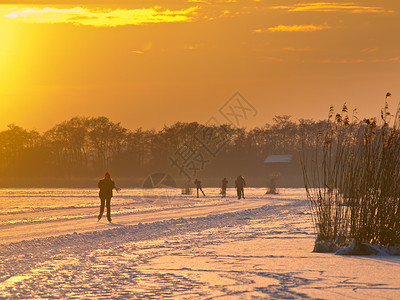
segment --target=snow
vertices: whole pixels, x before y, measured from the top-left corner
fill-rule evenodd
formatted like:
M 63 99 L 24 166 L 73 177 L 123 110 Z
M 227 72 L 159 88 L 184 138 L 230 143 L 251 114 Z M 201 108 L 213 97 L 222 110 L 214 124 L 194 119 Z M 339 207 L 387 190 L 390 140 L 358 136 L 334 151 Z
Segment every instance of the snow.
M 268 155 L 264 161 L 264 163 L 290 163 L 292 159 L 292 155 Z
M 98 204 L 97 189 L 26 189 L 0 190 L 0 299 L 48 299 L 55 298 L 114 299 L 139 298 L 206 299 L 380 299 L 400 299 L 400 258 L 392 256 L 345 256 L 313 252 L 315 237 L 304 189 L 281 189 L 279 195 L 265 195 L 265 189 L 246 188 L 246 199 L 238 200 L 234 197 L 234 189 L 228 189 L 228 199 L 221 199 L 218 194 L 219 189 L 205 188 L 206 198 L 197 198 L 192 195 L 181 195 L 180 191 L 157 189 L 151 194 L 149 190 L 133 189 L 124 190 L 112 199 L 113 224 L 108 224 L 105 218 L 97 222 Z

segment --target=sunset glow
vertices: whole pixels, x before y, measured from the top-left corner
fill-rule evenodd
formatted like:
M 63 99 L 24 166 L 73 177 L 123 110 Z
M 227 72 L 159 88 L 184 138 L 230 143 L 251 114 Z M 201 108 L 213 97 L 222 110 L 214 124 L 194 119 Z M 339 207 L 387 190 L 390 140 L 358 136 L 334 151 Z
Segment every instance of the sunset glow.
M 286 6 L 276 6 L 272 8 L 278 9 L 282 9 L 286 10 L 290 12 L 304 12 L 308 11 L 321 12 L 335 12 L 358 13 L 390 13 L 394 11 L 387 9 L 383 8 L 385 7 L 367 6 L 358 5 L 355 3 L 333 3 L 319 2 L 317 3 L 303 3 Z
M 323 30 L 328 29 L 332 28 L 331 27 L 327 25 L 316 25 L 310 24 L 312 25 L 280 25 L 268 28 L 267 30 L 273 32 L 310 32 Z M 255 30 L 255 32 L 262 32 L 266 31 L 264 30 L 258 29 L 260 30 Z
M 55 124 L 76 116 L 104 116 L 121 123 L 127 128 L 159 128 L 177 122 L 207 122 L 238 91 L 257 109 L 258 115 L 242 126 L 263 126 L 276 115 L 291 115 L 293 119 L 305 118 L 324 119 L 331 104 L 338 108 L 345 102 L 352 108 L 358 108 L 360 116 L 369 116 L 380 110 L 385 93 L 391 92 L 390 105 L 394 106 L 400 98 L 400 42 L 395 34 L 400 27 L 400 2 L 387 0 L 307 1 L 277 0 L 266 1 L 244 0 L 207 0 L 167 1 L 146 0 L 126 1 L 92 0 L 34 1 L 23 0 L 19 1 L 3 1 L 0 8 L 0 127 L 4 128 L 13 123 L 28 129 L 47 130 Z
M 58 23 L 70 23 L 76 25 L 99 26 L 107 26 L 111 27 L 127 25 L 137 25 L 149 23 L 174 22 L 179 22 L 192 20 L 190 15 L 196 10 L 196 6 L 185 10 L 172 11 L 170 10 L 163 10 L 159 7 L 138 9 L 129 10 L 125 9 L 107 10 L 109 9 L 90 9 L 79 7 L 68 9 L 58 9 L 46 7 L 42 9 L 32 8 L 25 8 L 7 13 L 4 17 L 28 23 L 47 23 L 51 24 Z

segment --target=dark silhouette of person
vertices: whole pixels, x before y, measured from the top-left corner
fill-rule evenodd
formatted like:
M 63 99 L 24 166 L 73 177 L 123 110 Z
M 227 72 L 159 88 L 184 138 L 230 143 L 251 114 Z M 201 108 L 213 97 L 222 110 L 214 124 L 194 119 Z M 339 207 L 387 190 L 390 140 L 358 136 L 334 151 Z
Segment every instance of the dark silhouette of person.
M 226 178 L 223 178 L 222 182 L 221 193 L 221 197 L 224 198 L 226 197 L 226 193 L 227 185 L 228 182 Z
M 111 210 L 110 206 L 111 202 L 111 198 L 113 197 L 113 189 L 116 189 L 118 193 L 120 189 L 120 188 L 116 187 L 114 182 L 111 178 L 110 174 L 107 172 L 105 175 L 104 179 L 100 180 L 98 184 L 99 189 L 100 187 L 99 196 L 101 201 L 100 212 L 98 217 L 98 221 L 101 219 L 103 214 L 105 205 L 106 205 L 107 209 L 107 218 L 110 223 L 111 223 L 112 219 L 111 218 Z
M 235 182 L 235 186 L 237 190 L 237 193 L 238 199 L 242 199 L 241 198 L 245 199 L 244 194 L 244 188 L 246 185 L 246 183 L 243 176 L 238 176 Z
M 201 183 L 202 182 L 197 179 L 195 179 L 194 184 L 196 185 L 197 191 L 197 198 L 199 198 L 199 190 L 201 191 L 204 196 L 206 196 L 202 189 Z

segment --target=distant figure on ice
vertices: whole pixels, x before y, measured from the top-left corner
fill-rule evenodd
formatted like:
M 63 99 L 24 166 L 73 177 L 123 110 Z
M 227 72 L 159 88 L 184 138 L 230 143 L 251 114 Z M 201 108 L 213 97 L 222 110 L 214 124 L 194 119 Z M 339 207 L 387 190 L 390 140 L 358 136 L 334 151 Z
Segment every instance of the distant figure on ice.
M 244 188 L 246 185 L 246 183 L 243 176 L 238 176 L 235 182 L 235 186 L 237 190 L 237 193 L 238 199 L 242 199 L 241 198 L 245 199 L 244 194 Z
M 225 177 L 222 181 L 221 193 L 221 197 L 224 198 L 226 197 L 226 192 L 227 184 L 228 182 L 226 178 Z
M 111 223 L 112 219 L 111 218 L 111 211 L 110 207 L 111 199 L 113 196 L 113 191 L 111 190 L 116 189 L 118 193 L 120 190 L 120 188 L 116 187 L 114 182 L 111 178 L 110 174 L 107 172 L 105 175 L 104 179 L 100 180 L 98 184 L 99 189 L 100 187 L 99 196 L 101 201 L 100 212 L 98 217 L 98 221 L 101 219 L 103 214 L 105 205 L 107 206 L 107 218 L 110 223 Z
M 197 198 L 199 198 L 199 190 L 201 191 L 204 196 L 206 196 L 202 189 L 201 183 L 202 182 L 197 179 L 195 179 L 194 184 L 196 185 L 197 191 Z
M 183 188 L 182 189 L 182 194 L 185 195 L 191 195 L 192 193 L 191 184 L 189 179 L 185 184 Z

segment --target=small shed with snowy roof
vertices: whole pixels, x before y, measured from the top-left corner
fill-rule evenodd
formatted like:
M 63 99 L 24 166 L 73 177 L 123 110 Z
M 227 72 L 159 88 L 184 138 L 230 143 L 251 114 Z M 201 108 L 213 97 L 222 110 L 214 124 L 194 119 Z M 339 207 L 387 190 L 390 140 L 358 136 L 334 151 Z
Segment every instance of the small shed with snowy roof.
M 277 193 L 277 182 L 280 177 L 284 178 L 288 176 L 292 167 L 292 155 L 288 154 L 286 155 L 269 155 L 265 158 L 264 163 L 265 164 L 268 178 L 267 183 L 269 188 L 267 192 L 273 194 Z
M 265 158 L 264 163 L 268 164 L 277 163 L 275 164 L 286 163 L 290 163 L 292 159 L 292 155 L 268 155 L 266 159 Z

